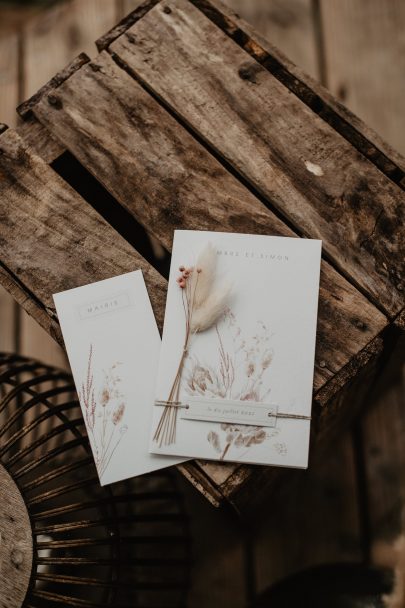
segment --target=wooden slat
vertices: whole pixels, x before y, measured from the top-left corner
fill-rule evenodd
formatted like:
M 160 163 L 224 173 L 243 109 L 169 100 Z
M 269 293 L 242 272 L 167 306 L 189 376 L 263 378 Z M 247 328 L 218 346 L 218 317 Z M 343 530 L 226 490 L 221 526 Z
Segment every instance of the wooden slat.
M 49 164 L 53 161 L 65 151 L 65 147 L 59 142 L 53 139 L 45 128 L 32 116 L 30 116 L 21 123 L 16 130 L 20 136 L 45 162 Z
M 321 1 L 321 10 L 324 35 L 325 58 L 328 75 L 328 86 L 332 93 L 371 126 L 401 153 L 405 154 L 405 119 L 404 110 L 405 82 L 404 78 L 405 60 L 403 33 L 405 26 L 405 3 L 401 0 L 359 0 L 355 2 L 336 0 Z
M 344 137 L 367 158 L 371 159 L 381 171 L 396 183 L 401 184 L 405 189 L 405 158 L 380 137 L 371 127 L 360 119 L 334 97 L 330 93 L 327 89 L 297 66 L 276 47 L 220 0 L 191 0 L 231 38 L 255 58 L 280 80 L 291 91 Z M 322 67 L 322 73 L 327 69 L 324 63 L 321 23 L 317 29 L 319 41 L 319 62 Z
M 227 0 L 227 5 L 250 24 L 259 33 L 276 46 L 293 61 L 313 77 L 319 78 L 315 25 L 312 0 Z
M 35 115 L 80 161 L 167 249 L 171 249 L 174 228 L 240 231 L 257 234 L 274 234 L 294 236 L 293 232 L 268 209 L 202 147 L 135 81 L 115 64 L 104 51 L 99 57 L 74 75 L 55 91 L 57 103 L 49 104 L 45 97 L 34 109 Z M 357 354 L 385 326 L 386 320 L 373 306 L 324 261 L 322 267 L 315 380 L 315 386 L 318 390 Z
M 140 24 L 136 24 L 110 46 L 141 79 L 219 153 L 305 235 L 323 239 L 325 252 L 342 272 L 382 308 L 394 316 L 403 306 L 402 282 L 404 256 L 400 252 L 404 242 L 399 233 L 402 225 L 405 193 L 384 176 L 346 141 L 302 102 L 288 92 L 282 84 L 225 35 L 197 9 L 185 0 L 165 0 L 147 13 Z

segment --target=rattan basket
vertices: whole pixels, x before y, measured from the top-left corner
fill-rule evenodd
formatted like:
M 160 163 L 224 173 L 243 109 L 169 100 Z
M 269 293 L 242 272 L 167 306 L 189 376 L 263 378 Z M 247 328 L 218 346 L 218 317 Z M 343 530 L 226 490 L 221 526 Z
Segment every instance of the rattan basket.
M 181 495 L 176 487 L 174 472 L 167 470 L 103 488 L 99 485 L 71 375 L 36 361 L 14 355 L 0 354 L 0 468 L 3 472 L 0 507 L 0 557 L 11 575 L 4 575 L 0 592 L 0 608 L 41 608 L 70 606 L 77 607 L 140 607 L 185 606 L 189 576 L 190 546 L 186 516 Z

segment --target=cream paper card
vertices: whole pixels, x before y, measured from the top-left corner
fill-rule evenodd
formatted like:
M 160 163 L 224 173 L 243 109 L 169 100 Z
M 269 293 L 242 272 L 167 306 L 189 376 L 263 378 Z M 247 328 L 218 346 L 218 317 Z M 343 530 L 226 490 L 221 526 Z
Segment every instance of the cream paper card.
M 163 336 L 153 417 L 150 451 L 156 454 L 303 468 L 307 467 L 308 457 L 321 251 L 321 240 L 193 231 L 175 231 Z
M 147 451 L 153 407 L 156 378 L 161 341 L 141 270 L 55 294 L 54 299 L 70 363 L 101 485 L 108 484 L 175 464 L 180 461 L 169 457 L 152 455 Z

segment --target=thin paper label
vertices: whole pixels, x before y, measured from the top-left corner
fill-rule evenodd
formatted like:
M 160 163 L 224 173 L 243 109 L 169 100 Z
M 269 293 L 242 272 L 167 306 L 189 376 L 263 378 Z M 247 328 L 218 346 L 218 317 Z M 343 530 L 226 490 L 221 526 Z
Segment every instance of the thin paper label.
M 223 399 L 214 399 L 190 397 L 187 401 L 187 407 L 181 408 L 181 419 L 196 420 L 215 422 L 220 422 L 258 426 L 275 427 L 277 418 L 277 406 L 273 405 L 256 402 L 251 402 L 235 401 Z

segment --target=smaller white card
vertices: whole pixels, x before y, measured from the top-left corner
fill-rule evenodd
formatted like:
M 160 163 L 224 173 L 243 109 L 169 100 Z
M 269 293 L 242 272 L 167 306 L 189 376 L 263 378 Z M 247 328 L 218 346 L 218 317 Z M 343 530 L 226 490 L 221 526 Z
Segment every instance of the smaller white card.
M 176 464 L 182 460 L 148 453 L 148 443 L 153 407 L 156 377 L 161 341 L 142 274 L 140 270 L 56 294 L 54 299 L 66 347 L 101 485 L 108 484 Z

